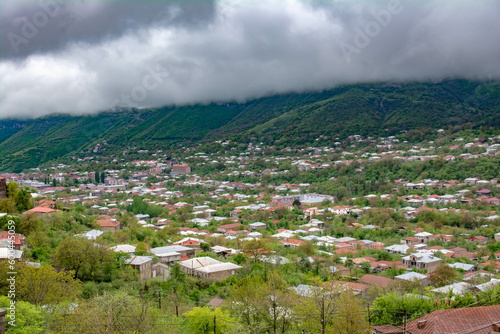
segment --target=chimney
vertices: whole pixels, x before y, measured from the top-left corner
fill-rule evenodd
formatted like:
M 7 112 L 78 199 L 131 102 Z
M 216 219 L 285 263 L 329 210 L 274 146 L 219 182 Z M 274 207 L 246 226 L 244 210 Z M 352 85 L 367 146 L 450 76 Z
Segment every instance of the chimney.
M 427 321 L 428 320 L 420 320 L 422 321 L 418 321 L 417 324 L 417 328 L 420 329 L 421 329 L 425 328 Z

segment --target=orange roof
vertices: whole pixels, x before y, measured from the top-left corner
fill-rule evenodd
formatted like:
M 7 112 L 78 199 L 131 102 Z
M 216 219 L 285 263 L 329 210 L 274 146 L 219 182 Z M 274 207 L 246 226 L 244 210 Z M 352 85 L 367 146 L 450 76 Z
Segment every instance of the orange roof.
M 41 206 L 28 210 L 24 212 L 23 213 L 23 214 L 38 213 L 46 213 L 59 212 L 62 210 L 53 209 L 46 207 L 39 207 Z
M 108 219 L 104 219 L 102 220 L 97 220 L 97 224 L 98 224 L 102 227 L 115 227 L 119 225 L 121 223 L 118 221 L 112 221 Z

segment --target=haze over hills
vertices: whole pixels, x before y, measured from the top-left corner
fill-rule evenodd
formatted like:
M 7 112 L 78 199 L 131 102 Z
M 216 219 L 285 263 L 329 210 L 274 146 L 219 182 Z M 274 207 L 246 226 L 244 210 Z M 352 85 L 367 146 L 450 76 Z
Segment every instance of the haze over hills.
M 478 82 L 459 80 L 450 80 L 439 83 L 386 83 L 345 86 L 325 91 L 271 96 L 241 103 L 224 103 L 110 112 L 106 112 L 91 116 L 54 115 L 30 120 L 0 120 L 0 171 L 20 171 L 65 156 L 70 156 L 87 149 L 104 140 L 116 147 L 125 148 L 132 145 L 143 147 L 170 147 L 176 143 L 190 144 L 202 141 L 228 138 L 244 141 L 253 136 L 274 140 L 278 145 L 311 143 L 320 135 L 344 137 L 351 134 L 378 135 L 388 136 L 407 130 L 426 128 L 450 128 L 456 126 L 465 126 L 470 128 L 489 127 L 500 127 L 500 81 Z

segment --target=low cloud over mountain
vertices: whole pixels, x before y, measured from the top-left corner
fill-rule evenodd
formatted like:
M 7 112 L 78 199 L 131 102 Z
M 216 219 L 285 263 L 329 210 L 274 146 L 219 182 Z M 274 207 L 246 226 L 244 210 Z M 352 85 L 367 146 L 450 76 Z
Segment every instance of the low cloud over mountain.
M 75 114 L 95 113 L 118 106 L 143 107 L 247 99 L 275 93 L 321 89 L 349 83 L 376 81 L 439 80 L 446 78 L 495 79 L 500 77 L 500 2 L 496 1 L 301 1 L 297 0 L 235 1 L 173 1 L 129 2 L 44 0 L 40 2 L 11 0 L 0 2 L 0 118 L 18 117 L 31 118 L 57 112 Z

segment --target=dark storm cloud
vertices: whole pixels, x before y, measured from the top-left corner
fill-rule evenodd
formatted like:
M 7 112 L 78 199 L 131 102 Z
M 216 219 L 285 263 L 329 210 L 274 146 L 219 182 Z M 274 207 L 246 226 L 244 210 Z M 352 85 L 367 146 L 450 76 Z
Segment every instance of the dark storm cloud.
M 214 1 L 119 1 L 49 0 L 39 0 L 37 1 L 12 1 L 4 2 L 0 14 L 0 58 L 13 58 L 24 57 L 33 53 L 51 51 L 62 48 L 69 43 L 78 41 L 82 42 L 95 43 L 105 39 L 113 39 L 128 33 L 139 30 L 146 26 L 154 25 L 195 27 L 209 23 L 214 16 Z M 25 38 L 23 28 L 29 30 L 30 23 L 37 31 L 33 37 L 28 37 L 28 42 L 24 43 L 19 41 L 16 37 Z
M 0 62 L 0 117 L 35 117 L 54 112 L 81 114 L 92 113 L 118 106 L 142 107 L 230 100 L 242 100 L 274 93 L 328 88 L 340 84 L 387 80 L 439 80 L 452 77 L 483 79 L 500 77 L 500 20 L 500 1 L 482 1 L 329 1 L 269 0 L 264 1 L 223 0 L 212 4 L 206 1 L 172 2 L 135 2 L 123 4 L 96 1 L 67 3 L 60 15 L 50 19 L 26 44 L 19 45 L 24 51 L 3 53 Z M 2 37 L 15 24 L 8 21 L 37 11 L 32 5 L 2 5 Z

